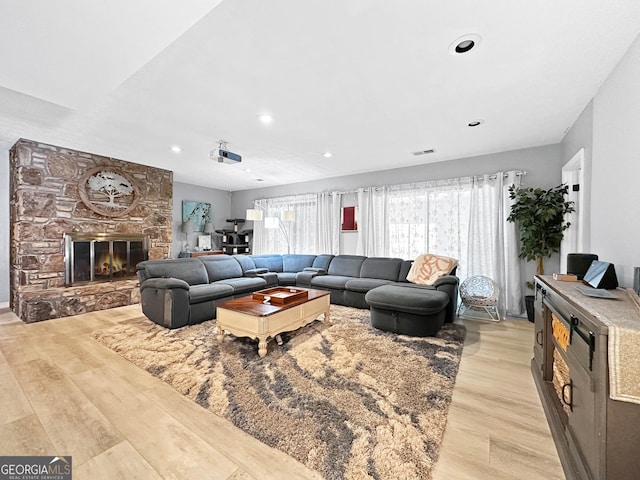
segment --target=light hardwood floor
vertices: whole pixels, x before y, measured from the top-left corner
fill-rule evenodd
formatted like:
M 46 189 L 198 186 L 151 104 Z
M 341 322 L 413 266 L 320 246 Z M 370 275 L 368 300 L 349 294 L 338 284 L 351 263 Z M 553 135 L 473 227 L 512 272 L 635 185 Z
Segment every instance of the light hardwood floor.
M 73 455 L 74 480 L 91 479 L 316 479 L 321 477 L 279 451 L 269 448 L 217 416 L 203 409 L 149 374 L 130 363 L 92 339 L 91 332 L 141 315 L 139 304 L 110 310 L 26 325 L 5 309 L 0 314 L 0 455 Z M 434 471 L 434 480 L 565 479 L 562 471 L 529 369 L 532 348 L 533 328 L 529 321 L 517 319 L 504 321 L 498 324 L 465 320 L 467 336 L 439 460 Z

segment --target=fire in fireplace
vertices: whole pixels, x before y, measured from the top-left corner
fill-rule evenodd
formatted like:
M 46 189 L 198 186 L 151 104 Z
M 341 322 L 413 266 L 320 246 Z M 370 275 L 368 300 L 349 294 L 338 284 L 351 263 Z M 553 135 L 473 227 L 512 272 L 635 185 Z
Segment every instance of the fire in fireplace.
M 95 234 L 68 233 L 64 235 L 65 249 L 65 284 L 69 285 L 95 282 L 110 281 L 135 277 L 137 263 L 148 259 L 148 236 L 132 234 L 107 234 L 103 233 Z

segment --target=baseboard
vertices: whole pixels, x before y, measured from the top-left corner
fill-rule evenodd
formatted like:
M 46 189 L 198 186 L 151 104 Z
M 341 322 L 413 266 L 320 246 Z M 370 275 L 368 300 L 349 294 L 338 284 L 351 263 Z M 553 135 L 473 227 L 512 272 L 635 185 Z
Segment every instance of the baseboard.
M 0 309 L 10 308 L 9 307 L 9 302 L 0 302 Z

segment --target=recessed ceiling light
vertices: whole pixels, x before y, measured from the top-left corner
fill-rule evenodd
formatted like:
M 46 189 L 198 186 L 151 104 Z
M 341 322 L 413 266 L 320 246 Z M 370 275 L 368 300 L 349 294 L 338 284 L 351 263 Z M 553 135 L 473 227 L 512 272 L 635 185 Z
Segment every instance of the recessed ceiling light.
M 245 172 L 250 173 L 251 171 L 251 169 L 250 168 L 246 168 L 245 171 Z
M 170 150 L 174 153 L 181 153 L 182 149 L 179 145 L 172 145 L 170 148 Z
M 265 124 L 270 124 L 273 122 L 273 118 L 270 114 L 266 113 L 261 113 L 263 114 L 259 114 L 258 117 L 261 122 Z
M 481 43 L 481 39 L 480 35 L 476 34 L 467 34 L 458 38 L 451 43 L 449 47 L 449 53 L 452 55 L 458 55 L 462 54 L 467 53 L 475 47 Z
M 468 125 L 470 127 L 475 127 L 480 125 L 484 123 L 484 120 L 479 119 L 469 122 Z
M 330 158 L 334 155 L 330 152 L 327 152 L 323 153 L 323 155 L 325 158 Z

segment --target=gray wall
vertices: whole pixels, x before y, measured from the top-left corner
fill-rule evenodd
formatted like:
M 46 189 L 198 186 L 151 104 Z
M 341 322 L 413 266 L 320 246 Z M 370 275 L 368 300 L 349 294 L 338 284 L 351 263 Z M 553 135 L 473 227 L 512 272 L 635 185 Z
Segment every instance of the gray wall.
M 9 202 L 10 198 L 9 187 L 9 151 L 0 151 L 0 225 L 5 227 L 0 229 L 0 308 L 4 308 L 8 307 L 9 297 L 9 225 Z
M 177 257 L 185 242 L 185 234 L 181 231 L 182 215 L 182 200 L 212 203 L 213 216 L 212 220 L 215 229 L 228 228 L 227 218 L 232 218 L 230 215 L 230 208 L 231 196 L 229 192 L 225 191 L 176 182 L 174 182 L 173 189 L 173 239 L 171 253 L 171 257 Z M 189 235 L 189 242 L 192 252 L 197 243 L 198 234 L 194 232 Z M 214 234 L 212 237 L 212 246 L 220 247 L 220 237 Z
M 528 171 L 523 183 L 531 186 L 550 187 L 557 185 L 561 180 L 561 171 L 562 157 L 560 148 L 557 144 L 539 147 L 516 150 L 454 160 L 421 165 L 326 179 L 281 186 L 247 190 L 233 192 L 231 206 L 232 216 L 244 216 L 246 208 L 250 208 L 254 199 L 276 197 L 299 193 L 314 193 L 326 191 L 349 191 L 360 187 L 390 185 L 429 180 L 444 179 L 516 169 Z
M 523 185 L 550 188 L 561 183 L 562 150 L 559 144 L 523 149 L 429 164 L 334 178 L 275 187 L 238 191 L 232 193 L 231 210 L 233 216 L 245 216 L 245 209 L 250 208 L 254 199 L 276 197 L 300 193 L 313 193 L 327 191 L 349 191 L 360 187 L 399 184 L 419 181 L 451 178 L 510 170 L 526 170 L 527 174 L 523 181 Z M 355 253 L 355 235 L 351 233 L 342 233 L 341 238 L 340 253 Z M 523 284 L 535 274 L 535 262 L 523 262 L 522 277 Z M 545 260 L 545 268 L 548 273 L 559 272 L 559 257 L 555 255 L 550 259 Z
M 586 107 L 576 121 L 561 143 L 563 160 L 563 165 L 567 162 L 582 148 L 584 148 L 584 185 L 580 186 L 584 189 L 584 205 L 582 205 L 584 215 L 583 234 L 583 248 L 584 252 L 591 252 L 591 197 L 593 166 L 592 156 L 593 152 L 593 100 Z
M 639 219 L 640 190 L 638 186 L 640 177 L 640 38 L 639 36 L 595 96 L 593 102 L 593 165 L 591 209 L 591 245 L 593 252 L 598 254 L 602 260 L 614 263 L 620 284 L 630 288 L 633 284 L 633 267 L 640 266 L 640 223 Z

